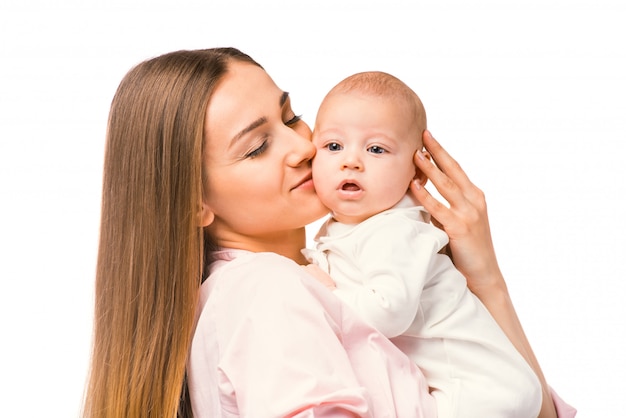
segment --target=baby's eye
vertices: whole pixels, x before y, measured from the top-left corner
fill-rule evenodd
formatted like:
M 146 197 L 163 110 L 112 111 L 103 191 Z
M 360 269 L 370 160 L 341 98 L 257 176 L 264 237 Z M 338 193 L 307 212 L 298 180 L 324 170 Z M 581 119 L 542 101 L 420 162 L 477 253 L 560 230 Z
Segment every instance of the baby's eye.
M 386 152 L 386 150 L 378 146 L 372 146 L 367 149 L 367 150 L 372 153 L 377 154 L 382 154 Z
M 339 151 L 343 149 L 343 147 L 339 144 L 335 142 L 331 142 L 325 146 L 329 151 Z

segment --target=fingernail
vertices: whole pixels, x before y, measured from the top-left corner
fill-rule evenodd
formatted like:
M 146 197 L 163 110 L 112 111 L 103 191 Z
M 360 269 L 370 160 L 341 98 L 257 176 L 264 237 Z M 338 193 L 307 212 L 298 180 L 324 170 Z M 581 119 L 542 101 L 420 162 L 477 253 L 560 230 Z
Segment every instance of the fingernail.
M 421 185 L 419 181 L 417 180 L 413 180 L 413 183 L 416 190 L 420 190 L 421 189 Z
M 416 152 L 418 159 L 424 161 L 425 159 L 425 158 L 421 150 L 417 150 Z

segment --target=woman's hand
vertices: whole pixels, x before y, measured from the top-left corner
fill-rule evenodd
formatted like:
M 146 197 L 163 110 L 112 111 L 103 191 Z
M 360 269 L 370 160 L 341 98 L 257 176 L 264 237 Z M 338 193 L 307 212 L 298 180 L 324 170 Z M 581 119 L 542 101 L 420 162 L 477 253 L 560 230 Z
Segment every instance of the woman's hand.
M 512 343 L 536 373 L 541 383 L 543 395 L 543 400 L 539 417 L 556 417 L 556 412 L 548 385 L 516 313 L 497 262 L 490 230 L 484 193 L 472 183 L 456 161 L 447 153 L 427 130 L 422 137 L 424 145 L 434 162 L 419 150 L 416 154 L 414 160 L 417 167 L 428 178 L 448 204 L 447 206 L 437 200 L 418 181 L 414 181 L 411 186 L 412 192 L 434 219 L 435 223 L 444 229 L 450 240 L 450 247 L 455 266 L 466 277 L 469 289 L 481 300 Z
M 423 137 L 424 146 L 434 161 L 433 164 L 425 153 L 418 151 L 414 159 L 416 166 L 431 182 L 448 204 L 446 205 L 439 201 L 417 182 L 413 182 L 411 186 L 412 191 L 433 218 L 434 223 L 444 229 L 448 236 L 455 266 L 467 278 L 468 286 L 473 292 L 478 294 L 495 286 L 504 286 L 504 281 L 498 265 L 492 241 L 484 193 L 472 183 L 460 166 L 431 135 L 429 131 L 425 131 Z

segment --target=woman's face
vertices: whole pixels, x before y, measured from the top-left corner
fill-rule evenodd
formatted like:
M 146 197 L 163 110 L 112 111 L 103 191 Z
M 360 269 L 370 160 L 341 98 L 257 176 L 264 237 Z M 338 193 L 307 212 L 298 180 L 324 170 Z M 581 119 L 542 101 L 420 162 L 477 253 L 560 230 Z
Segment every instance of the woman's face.
M 294 114 L 288 94 L 279 89 L 263 69 L 252 64 L 234 61 L 229 64 L 229 69 L 217 86 L 209 102 L 205 124 L 205 152 L 204 159 L 207 176 L 204 204 L 214 217 L 210 227 L 220 245 L 242 247 L 241 243 L 250 240 L 256 242 L 271 241 L 302 227 L 328 213 L 316 195 L 312 180 L 311 160 L 316 150 L 310 141 L 311 133 L 309 127 Z

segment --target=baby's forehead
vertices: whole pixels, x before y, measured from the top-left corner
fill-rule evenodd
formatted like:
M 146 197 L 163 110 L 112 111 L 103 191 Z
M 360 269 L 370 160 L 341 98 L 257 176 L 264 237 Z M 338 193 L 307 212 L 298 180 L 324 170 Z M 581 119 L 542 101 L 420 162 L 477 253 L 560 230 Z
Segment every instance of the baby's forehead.
M 398 138 L 404 142 L 410 142 L 418 148 L 422 148 L 422 133 L 425 128 L 421 122 L 423 120 L 413 106 L 405 100 L 392 95 L 383 95 L 352 90 L 348 91 L 331 91 L 324 99 L 320 107 L 315 126 L 316 130 L 328 128 L 329 117 L 333 120 L 332 124 L 337 123 L 337 116 L 342 114 L 351 107 L 351 101 L 359 102 L 354 105 L 360 107 L 363 103 L 370 110 L 385 112 L 389 111 L 399 117 L 393 121 L 393 126 L 396 130 L 400 128 L 405 129 L 408 133 Z M 361 130 L 367 130 L 366 135 L 375 136 L 383 131 L 387 131 L 386 126 L 376 125 L 377 121 L 368 118 L 367 114 L 363 114 L 362 125 L 359 126 Z
M 389 108 L 406 118 L 418 118 L 419 115 L 415 108 L 414 104 L 406 96 L 391 94 L 381 94 L 364 91 L 350 90 L 352 91 L 338 91 L 329 93 L 321 103 L 320 110 L 335 106 L 341 108 L 349 105 L 350 102 L 355 103 L 360 102 L 367 103 L 368 108 Z M 332 110 L 338 110 L 333 108 Z

